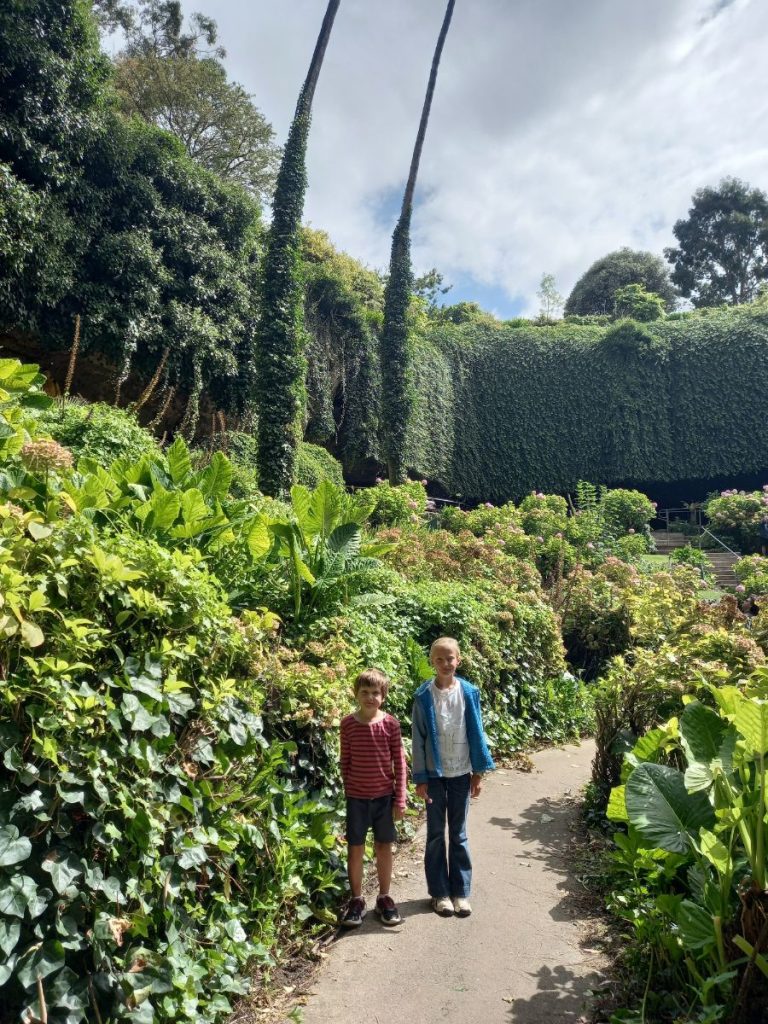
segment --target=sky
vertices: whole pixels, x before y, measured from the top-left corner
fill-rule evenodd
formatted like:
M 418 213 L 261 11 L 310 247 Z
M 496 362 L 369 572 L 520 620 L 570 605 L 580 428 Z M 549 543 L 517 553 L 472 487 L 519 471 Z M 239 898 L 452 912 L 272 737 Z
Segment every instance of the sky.
M 673 223 L 687 214 L 694 190 L 733 175 L 768 191 L 768 2 L 762 0 L 468 0 L 458 0 L 441 65 L 420 171 L 412 227 L 414 270 L 421 272 L 435 266 L 453 286 L 445 301 L 473 300 L 501 318 L 536 314 L 541 275 L 551 273 L 564 297 L 594 260 L 624 245 L 661 254 L 673 242 Z M 445 0 L 341 0 L 315 97 L 308 153 L 307 223 L 326 231 L 335 245 L 371 267 L 385 268 L 419 119 L 433 51 L 445 9 Z M 326 0 L 183 0 L 186 13 L 200 10 L 216 19 L 230 77 L 244 85 L 284 142 L 326 6 Z

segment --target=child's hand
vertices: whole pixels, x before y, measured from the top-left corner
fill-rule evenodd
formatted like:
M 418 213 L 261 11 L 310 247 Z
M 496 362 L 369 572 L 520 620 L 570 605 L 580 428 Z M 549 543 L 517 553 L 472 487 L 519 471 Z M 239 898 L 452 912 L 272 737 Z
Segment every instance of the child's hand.
M 426 783 L 423 783 L 416 785 L 415 790 L 417 797 L 426 801 L 427 804 L 432 803 L 431 799 L 428 795 L 428 787 Z
M 479 796 L 482 789 L 483 776 L 478 774 L 473 774 L 471 780 L 470 794 L 473 799 Z
M 402 820 L 404 816 L 404 808 L 396 806 L 393 806 L 392 812 L 393 820 L 395 821 Z

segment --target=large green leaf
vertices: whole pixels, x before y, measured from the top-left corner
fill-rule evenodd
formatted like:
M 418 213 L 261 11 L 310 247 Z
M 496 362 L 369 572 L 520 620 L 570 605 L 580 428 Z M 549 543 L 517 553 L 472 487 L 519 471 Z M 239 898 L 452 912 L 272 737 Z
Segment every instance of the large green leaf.
M 291 499 L 294 513 L 301 529 L 307 533 L 307 519 L 309 514 L 311 502 L 311 494 L 307 487 L 303 485 L 298 484 L 291 487 Z
M 356 523 L 344 523 L 334 528 L 327 540 L 327 545 L 329 550 L 340 555 L 346 560 L 350 560 L 360 553 L 361 537 L 361 529 Z
M 736 738 L 735 731 L 728 721 L 698 701 L 693 701 L 686 706 L 680 718 L 680 728 L 682 743 L 688 762 L 685 774 L 685 783 L 688 790 L 694 792 L 708 789 L 717 774 L 729 774 L 732 770 L 732 761 Z
M 678 909 L 676 921 L 680 936 L 686 948 L 691 949 L 704 949 L 714 947 L 716 938 L 712 915 L 706 909 L 689 900 L 683 900 Z
M 319 535 L 326 538 L 330 535 L 338 520 L 342 502 L 342 492 L 330 480 L 323 480 L 313 493 L 311 497 L 310 507 L 306 519 L 305 531 L 310 535 Z
M 181 436 L 178 434 L 173 443 L 168 449 L 166 455 L 169 473 L 173 482 L 178 485 L 184 481 L 191 471 L 191 460 L 189 450 L 185 442 Z
M 745 739 L 750 750 L 758 755 L 768 753 L 768 702 L 752 698 L 742 698 L 736 707 L 735 716 L 735 723 L 738 730 Z
M 606 811 L 606 816 L 609 820 L 623 822 L 629 821 L 626 806 L 626 787 L 622 785 L 613 788 L 611 791 Z
M 258 516 L 253 522 L 250 527 L 247 536 L 247 544 L 252 557 L 257 561 L 263 559 L 269 552 L 272 546 L 272 538 L 270 534 L 268 522 L 264 516 Z
M 135 514 L 142 521 L 149 530 L 166 531 L 172 526 L 179 514 L 181 503 L 178 493 L 156 489 L 148 501 L 137 507 Z
M 233 474 L 232 464 L 227 457 L 220 452 L 215 452 L 209 464 L 199 478 L 199 487 L 203 494 L 208 498 L 222 501 L 227 497 Z
M 682 773 L 666 766 L 646 762 L 638 766 L 629 777 L 626 786 L 626 803 L 629 820 L 648 844 L 671 852 L 684 853 L 690 848 L 690 841 L 703 826 L 711 830 L 715 819 L 713 809 L 703 793 L 688 794 Z
M 7 866 L 19 863 L 27 859 L 32 851 L 31 841 L 25 837 L 21 837 L 18 828 L 12 825 L 0 826 L 0 866 Z

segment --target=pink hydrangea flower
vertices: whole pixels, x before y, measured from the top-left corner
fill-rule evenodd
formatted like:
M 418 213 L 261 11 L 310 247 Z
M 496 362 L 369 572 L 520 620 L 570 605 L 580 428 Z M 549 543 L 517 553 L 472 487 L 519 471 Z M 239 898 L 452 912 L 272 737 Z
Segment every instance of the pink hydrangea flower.
M 493 508 L 493 504 L 490 502 L 485 502 L 484 505 L 484 507 L 489 508 Z
M 586 545 L 586 546 L 588 550 L 592 550 L 594 549 L 594 545 L 592 542 L 588 542 Z
M 543 543 L 544 541 L 544 540 L 543 536 L 537 536 L 536 540 L 538 541 L 536 542 Z
M 635 529 L 633 528 L 629 528 L 628 531 L 629 534 L 635 534 Z
M 742 593 L 745 591 L 745 585 L 743 584 L 738 584 L 735 589 L 737 592 Z
M 384 482 L 383 479 L 384 478 L 378 477 L 375 478 L 375 483 L 377 484 L 381 484 Z

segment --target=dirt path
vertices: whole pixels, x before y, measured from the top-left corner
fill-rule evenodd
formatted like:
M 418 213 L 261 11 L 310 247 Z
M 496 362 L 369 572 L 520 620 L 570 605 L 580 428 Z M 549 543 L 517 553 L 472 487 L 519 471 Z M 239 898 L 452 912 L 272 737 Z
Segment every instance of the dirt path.
M 441 919 L 429 910 L 422 869 L 423 833 L 397 860 L 393 892 L 405 922 L 398 928 L 384 929 L 370 911 L 360 930 L 341 934 L 330 950 L 327 962 L 315 978 L 302 1017 L 303 1024 L 389 1024 L 393 1021 L 420 1024 L 571 1024 L 582 1021 L 588 990 L 600 979 L 601 957 L 588 947 L 588 936 L 578 918 L 577 902 L 569 895 L 576 883 L 569 876 L 565 858 L 574 811 L 571 797 L 587 780 L 594 746 L 586 742 L 582 745 L 543 751 L 535 755 L 532 774 L 500 769 L 487 779 L 483 793 L 471 808 L 469 831 L 475 872 L 472 900 L 474 914 L 466 919 Z

